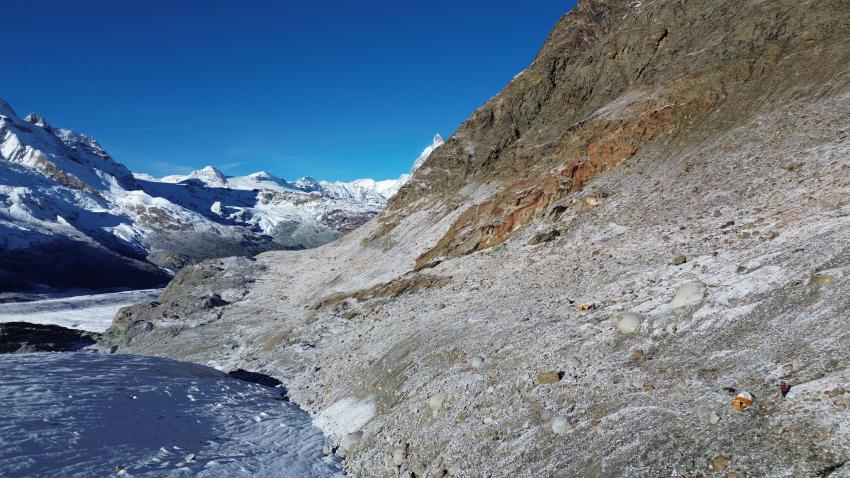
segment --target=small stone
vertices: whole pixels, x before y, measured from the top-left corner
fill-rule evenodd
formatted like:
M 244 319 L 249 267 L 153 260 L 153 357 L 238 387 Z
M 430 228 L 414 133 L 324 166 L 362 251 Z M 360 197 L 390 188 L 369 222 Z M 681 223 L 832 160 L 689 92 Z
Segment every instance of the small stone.
M 411 469 L 416 475 L 418 477 L 424 476 L 425 474 L 426 468 L 427 468 L 425 464 L 420 462 L 413 465 Z
M 720 422 L 721 417 L 715 412 L 711 412 L 708 417 L 709 422 L 713 425 L 715 425 Z
M 393 451 L 392 458 L 393 463 L 398 466 L 402 465 L 407 459 L 407 451 L 403 449 L 397 449 Z
M 598 334 L 599 330 L 592 325 L 588 324 L 584 324 L 580 330 L 580 334 L 584 339 L 588 339 Z
M 644 318 L 641 314 L 630 312 L 623 312 L 616 319 L 618 332 L 624 335 L 634 335 L 638 333 Z
M 548 384 L 555 383 L 561 380 L 562 376 L 562 373 L 558 371 L 545 371 L 541 372 L 537 372 L 536 377 L 539 384 Z
M 330 444 L 325 444 L 322 449 L 322 453 L 326 456 L 330 456 L 333 455 L 334 449 L 333 451 L 333 446 Z
M 669 324 L 666 326 L 666 330 L 669 335 L 672 335 L 676 333 L 678 329 L 678 328 L 676 324 Z
M 725 456 L 716 456 L 711 462 L 711 467 L 716 470 L 722 470 L 728 467 L 731 460 Z
M 196 458 L 196 455 L 193 453 L 191 453 L 184 456 L 184 461 L 189 462 L 194 462 Z
M 428 401 L 428 404 L 431 409 L 435 411 L 440 409 L 444 404 L 447 398 L 447 394 L 442 393 L 431 396 Z
M 557 435 L 565 435 L 569 429 L 569 419 L 565 416 L 559 415 L 551 419 L 551 425 L 550 423 L 553 432 Z
M 641 379 L 633 379 L 630 384 L 632 388 L 637 389 L 643 389 L 646 384 L 645 380 Z
M 481 355 L 478 355 L 471 357 L 468 362 L 470 367 L 474 369 L 478 369 L 482 367 L 484 364 L 484 359 Z
M 450 476 L 459 476 L 460 472 L 460 467 L 456 464 L 449 467 L 448 472 Z
M 344 451 L 348 452 L 352 451 L 356 449 L 362 439 L 363 433 L 360 431 L 357 432 L 349 433 L 344 436 L 340 442 L 340 446 Z
M 673 259 L 672 264 L 677 266 L 680 265 L 684 264 L 688 261 L 687 260 L 686 256 L 682 255 L 679 255 Z

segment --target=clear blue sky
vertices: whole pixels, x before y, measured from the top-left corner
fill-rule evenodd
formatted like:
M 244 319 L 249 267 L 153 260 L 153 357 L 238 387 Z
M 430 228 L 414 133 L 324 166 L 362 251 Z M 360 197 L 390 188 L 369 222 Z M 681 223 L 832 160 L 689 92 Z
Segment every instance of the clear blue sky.
M 554 23 L 575 2 L 546 0 L 431 0 L 339 1 L 99 0 L 7 1 L 2 8 L 3 66 L 0 94 L 21 115 L 35 110 L 53 124 L 96 136 L 114 158 L 136 171 L 158 175 L 184 173 L 211 163 L 231 175 L 266 170 L 289 180 L 305 175 L 326 179 L 389 178 L 406 171 L 435 132 L 448 137 L 466 117 L 530 63 Z

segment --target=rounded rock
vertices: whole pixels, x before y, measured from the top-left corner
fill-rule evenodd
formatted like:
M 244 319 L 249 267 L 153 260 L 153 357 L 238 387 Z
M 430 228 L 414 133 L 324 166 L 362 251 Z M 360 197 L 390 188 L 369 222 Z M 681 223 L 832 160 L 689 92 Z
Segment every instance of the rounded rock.
M 428 400 L 428 404 L 431 409 L 435 411 L 440 409 L 444 404 L 447 398 L 447 394 L 442 393 L 431 396 Z
M 468 362 L 470 367 L 474 369 L 478 369 L 482 367 L 484 364 L 484 359 L 481 355 L 478 355 L 471 357 Z
M 559 415 L 552 418 L 550 425 L 553 432 L 557 435 L 562 436 L 566 434 L 569 429 L 569 419 L 565 416 Z
M 401 449 L 397 449 L 393 451 L 392 458 L 393 463 L 398 466 L 402 465 L 407 459 L 407 454 L 406 450 Z
M 704 299 L 707 288 L 703 282 L 696 281 L 683 284 L 677 289 L 671 302 L 671 305 L 673 309 L 683 308 L 699 304 Z
M 356 449 L 362 439 L 363 433 L 359 431 L 357 432 L 349 433 L 344 436 L 340 442 L 340 446 L 344 451 L 348 452 L 352 451 Z
M 640 314 L 632 312 L 623 312 L 616 318 L 617 328 L 618 332 L 624 335 L 635 335 L 640 331 L 641 325 L 644 319 L 644 316 Z

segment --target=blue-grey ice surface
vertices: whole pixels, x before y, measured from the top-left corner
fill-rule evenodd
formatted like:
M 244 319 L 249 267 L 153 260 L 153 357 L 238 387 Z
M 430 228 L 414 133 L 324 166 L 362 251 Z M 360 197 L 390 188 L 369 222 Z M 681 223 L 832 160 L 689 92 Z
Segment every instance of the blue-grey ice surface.
M 0 450 L 1 476 L 20 477 L 92 477 L 115 476 L 138 477 L 239 477 L 343 477 L 340 464 L 320 451 L 326 438 L 311 424 L 309 415 L 294 404 L 282 399 L 281 390 L 235 379 L 205 366 L 147 357 L 76 352 L 0 355 Z

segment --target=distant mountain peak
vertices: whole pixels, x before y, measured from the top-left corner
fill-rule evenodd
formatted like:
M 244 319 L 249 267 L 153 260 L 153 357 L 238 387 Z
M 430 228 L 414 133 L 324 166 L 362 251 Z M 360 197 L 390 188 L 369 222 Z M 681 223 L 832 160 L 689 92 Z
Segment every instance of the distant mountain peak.
M 321 185 L 320 182 L 313 178 L 308 176 L 300 178 L 294 183 L 297 187 L 306 191 L 316 191 L 321 189 Z
M 435 149 L 444 144 L 444 141 L 441 135 L 438 133 L 433 137 L 432 144 L 426 147 L 414 163 L 412 170 L 416 171 L 425 161 Z
M 276 179 L 273 175 L 265 171 L 258 171 L 247 176 L 251 179 L 259 181 L 267 180 Z
M 52 126 L 41 116 L 36 113 L 31 113 L 25 117 L 24 120 L 30 123 L 43 128 L 47 130 L 51 130 Z
M 227 179 L 221 171 L 210 165 L 208 165 L 201 169 L 193 171 L 188 175 L 187 179 L 197 179 L 209 185 L 218 186 L 226 186 L 227 182 Z
M 209 165 L 208 165 L 199 170 L 196 170 L 195 172 L 204 174 L 209 175 L 213 175 L 223 177 L 223 173 L 219 170 L 213 166 Z

